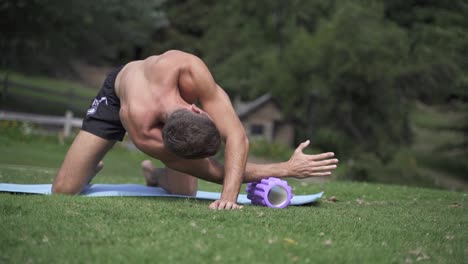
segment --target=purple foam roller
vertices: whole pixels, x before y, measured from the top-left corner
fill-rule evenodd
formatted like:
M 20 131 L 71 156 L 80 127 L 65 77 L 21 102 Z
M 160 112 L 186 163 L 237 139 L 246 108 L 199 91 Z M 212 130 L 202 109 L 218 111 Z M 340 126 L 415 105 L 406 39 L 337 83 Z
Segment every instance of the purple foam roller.
M 248 183 L 246 190 L 247 194 L 247 198 L 251 200 L 252 204 L 266 206 L 272 208 L 283 208 L 287 207 L 290 203 L 293 196 L 292 193 L 292 189 L 287 182 L 278 178 L 272 177 L 266 178 L 268 179 L 263 179 L 259 182 Z

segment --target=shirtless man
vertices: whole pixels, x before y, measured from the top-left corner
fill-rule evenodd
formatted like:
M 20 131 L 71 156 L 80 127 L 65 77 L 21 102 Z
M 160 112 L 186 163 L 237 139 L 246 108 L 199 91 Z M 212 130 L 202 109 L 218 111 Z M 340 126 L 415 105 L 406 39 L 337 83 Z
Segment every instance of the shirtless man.
M 85 187 L 102 167 L 101 161 L 117 140 L 122 141 L 126 131 L 138 149 L 151 156 L 160 160 L 167 166 L 163 169 L 155 169 L 149 161 L 144 161 L 142 165 L 147 184 L 160 186 L 171 193 L 193 195 L 197 192 L 197 178 L 223 184 L 221 198 L 209 204 L 211 209 L 241 209 L 237 202 L 240 187 L 243 182 L 258 181 L 273 175 L 277 177 L 298 177 L 327 176 L 335 169 L 338 160 L 333 158 L 334 153 L 325 153 L 317 155 L 306 155 L 302 151 L 310 142 L 301 143 L 289 161 L 272 164 L 256 164 L 246 163 L 249 145 L 244 129 L 233 108 L 229 98 L 222 88 L 217 85 L 207 67 L 198 57 L 179 51 L 169 51 L 157 56 L 152 56 L 144 60 L 131 62 L 109 74 L 101 90 L 88 111 L 81 130 L 72 144 L 53 183 L 52 191 L 56 193 L 69 194 L 77 194 Z M 216 153 L 221 139 L 225 144 L 225 162 L 223 166 L 210 157 Z M 202 110 L 196 106 L 195 102 L 200 103 Z

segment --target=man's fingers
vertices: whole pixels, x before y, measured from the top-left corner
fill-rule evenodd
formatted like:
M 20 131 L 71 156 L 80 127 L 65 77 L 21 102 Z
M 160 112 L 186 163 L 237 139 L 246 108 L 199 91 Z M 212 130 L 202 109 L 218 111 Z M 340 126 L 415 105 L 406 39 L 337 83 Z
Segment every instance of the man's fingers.
M 231 202 L 226 202 L 224 209 L 228 210 L 232 209 L 233 205 L 233 203 Z
M 336 169 L 337 166 L 335 165 L 331 165 L 327 166 L 324 166 L 309 168 L 300 172 L 297 178 L 305 178 L 315 176 L 324 176 L 331 175 L 332 171 L 332 170 Z
M 227 203 L 226 201 L 221 200 L 219 203 L 217 208 L 218 210 L 225 209 L 225 207 Z
M 222 210 L 241 209 L 244 207 L 242 206 L 240 206 L 233 202 L 221 200 L 219 200 L 212 202 L 209 206 L 210 209 L 218 210 Z
M 241 206 L 235 203 L 231 202 L 230 202 L 226 205 L 225 209 L 230 210 L 228 209 L 233 209 L 233 210 L 237 209 L 241 209 L 244 207 L 242 206 Z
M 219 200 L 215 200 L 217 201 L 212 202 L 209 207 L 211 209 L 215 209 L 213 210 L 219 209 L 223 209 L 224 207 L 223 201 Z
M 242 209 L 243 207 L 244 206 L 239 206 L 239 205 L 233 202 L 227 202 L 225 208 L 223 209 L 229 210 Z
M 220 209 L 224 209 L 228 210 L 232 208 L 230 207 L 232 207 L 231 202 L 221 201 L 221 203 L 219 204 L 223 205 L 217 208 Z
M 218 201 L 213 201 L 215 202 L 212 202 L 209 206 L 210 209 L 217 209 L 218 205 Z
M 315 172 L 317 172 L 330 171 L 336 169 L 337 166 L 335 165 L 330 165 L 328 166 L 324 166 L 316 167 L 312 170 Z
M 308 140 L 302 143 L 296 148 L 295 152 L 302 152 L 304 148 L 305 149 L 310 143 L 310 140 Z
M 310 155 L 310 159 L 313 160 L 320 160 L 329 159 L 333 157 L 334 157 L 334 153 L 332 152 L 329 152 L 325 153 L 313 155 Z
M 331 172 L 329 171 L 325 172 L 317 172 L 312 174 L 312 176 L 326 176 L 331 175 Z
M 300 175 L 302 176 L 297 176 L 293 178 L 302 179 L 310 177 L 314 177 L 327 176 L 331 175 L 331 172 L 329 171 L 325 171 L 327 172 L 316 172 Z
M 321 166 L 325 166 L 329 165 L 338 164 L 339 160 L 337 159 L 326 159 L 328 160 L 323 160 L 312 163 L 315 164 L 313 165 L 318 167 Z

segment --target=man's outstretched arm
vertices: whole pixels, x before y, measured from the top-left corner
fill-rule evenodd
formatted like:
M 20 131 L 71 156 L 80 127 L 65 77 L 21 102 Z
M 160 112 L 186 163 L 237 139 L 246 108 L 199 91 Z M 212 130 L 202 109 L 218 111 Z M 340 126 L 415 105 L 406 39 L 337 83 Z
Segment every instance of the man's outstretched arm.
M 329 152 L 315 155 L 304 154 L 303 151 L 311 142 L 307 141 L 299 145 L 289 160 L 282 162 L 267 164 L 261 164 L 247 163 L 242 179 L 243 183 L 259 181 L 272 176 L 280 178 L 288 177 L 303 178 L 325 176 L 329 176 L 336 167 L 339 159 L 334 158 L 334 153 Z M 190 160 L 176 159 L 165 162 L 167 166 L 175 170 L 189 174 L 201 179 L 217 183 L 222 184 L 224 180 L 224 165 L 210 158 L 198 160 Z
M 338 159 L 334 158 L 334 153 L 330 152 L 313 155 L 304 154 L 303 151 L 310 143 L 309 139 L 299 145 L 289 160 L 284 162 L 268 164 L 259 164 L 247 163 L 244 178 L 244 183 L 251 182 L 255 182 L 268 177 L 272 176 L 280 178 L 287 177 L 302 178 L 326 176 L 330 176 L 333 170 L 337 168 Z

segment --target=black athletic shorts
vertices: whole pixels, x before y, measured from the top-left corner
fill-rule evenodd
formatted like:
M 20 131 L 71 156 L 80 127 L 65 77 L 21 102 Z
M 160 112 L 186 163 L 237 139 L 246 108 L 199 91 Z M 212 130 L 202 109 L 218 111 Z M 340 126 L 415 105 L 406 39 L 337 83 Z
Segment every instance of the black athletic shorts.
M 82 127 L 81 129 L 104 139 L 115 141 L 115 140 L 122 141 L 125 135 L 126 131 L 121 122 L 119 117 L 120 105 L 120 101 L 115 92 L 115 81 L 118 74 L 124 66 L 120 66 L 109 73 L 103 84 L 103 85 L 98 94 L 93 101 L 90 107 L 87 111 L 86 116 L 83 121 Z

